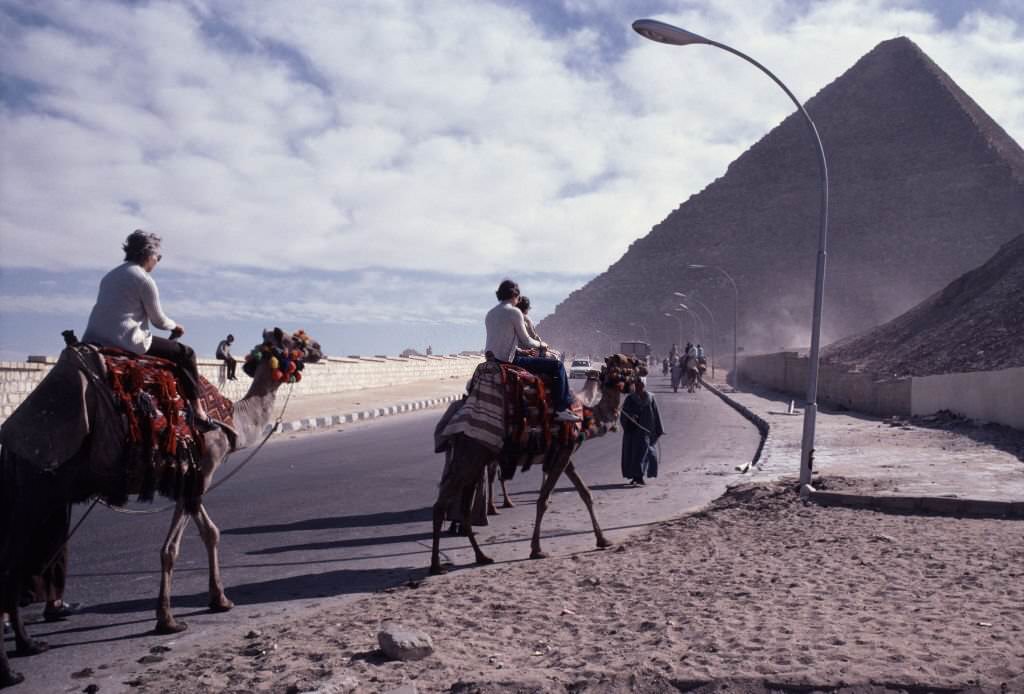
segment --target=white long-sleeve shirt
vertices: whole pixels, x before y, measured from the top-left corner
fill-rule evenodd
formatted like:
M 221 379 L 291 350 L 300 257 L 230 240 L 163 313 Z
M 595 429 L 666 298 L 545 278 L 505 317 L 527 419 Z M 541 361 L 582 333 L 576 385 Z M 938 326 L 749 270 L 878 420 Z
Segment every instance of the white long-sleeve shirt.
M 541 342 L 530 337 L 527 332 L 522 312 L 508 301 L 503 301 L 491 309 L 486 315 L 485 322 L 487 337 L 485 351 L 491 352 L 497 360 L 510 362 L 514 359 L 517 347 L 540 347 Z
M 106 274 L 100 283 L 97 301 L 91 312 L 82 342 L 92 342 L 107 346 L 117 347 L 139 354 L 147 353 L 152 341 L 149 325 L 166 330 L 173 330 L 177 324 L 164 314 L 161 307 L 157 285 L 148 272 L 137 263 L 128 260 Z

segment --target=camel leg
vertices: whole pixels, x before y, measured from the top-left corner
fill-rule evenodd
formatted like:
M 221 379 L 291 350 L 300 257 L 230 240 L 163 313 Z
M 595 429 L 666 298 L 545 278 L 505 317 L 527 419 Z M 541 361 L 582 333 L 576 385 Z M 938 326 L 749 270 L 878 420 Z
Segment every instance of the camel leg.
M 473 529 L 472 520 L 472 509 L 475 493 L 475 485 L 471 487 L 464 487 L 462 495 L 460 500 L 463 520 L 463 528 L 469 540 L 474 552 L 475 558 L 475 562 L 480 565 L 485 565 L 493 563 L 493 560 L 485 555 L 480 548 Z
M 234 606 L 233 602 L 225 595 L 219 566 L 218 549 L 220 531 L 213 522 L 204 506 L 200 504 L 198 512 L 194 516 L 196 524 L 207 551 L 209 568 L 209 608 L 215 612 L 226 612 Z
M 597 548 L 606 548 L 612 546 L 612 543 L 606 539 L 600 526 L 594 508 L 592 494 L 576 470 L 571 458 L 565 470 L 566 476 L 572 481 L 589 512 L 596 538 Z
M 13 686 L 24 681 L 24 675 L 11 669 L 6 651 L 6 646 L 0 637 L 0 688 Z M 7 612 L 8 616 L 15 631 L 18 651 L 21 651 L 21 640 L 25 636 L 19 637 L 19 632 L 24 635 L 24 627 L 18 610 L 17 599 L 3 601 L 8 604 L 0 605 L 0 612 Z
M 158 599 L 156 633 L 161 634 L 171 634 L 180 632 L 186 629 L 187 625 L 183 622 L 176 622 L 170 610 L 170 586 L 174 563 L 180 551 L 180 545 L 184 530 L 190 517 L 184 512 L 183 502 L 179 502 L 176 506 L 169 531 L 161 551 L 161 560 L 162 570 L 160 591 Z
M 487 515 L 500 515 L 496 507 L 494 500 L 494 484 L 497 474 L 498 466 L 496 462 L 492 462 L 487 467 L 487 478 L 488 476 L 486 491 L 487 489 Z M 501 487 L 504 487 L 503 482 Z
M 499 481 L 501 489 L 503 496 L 503 501 L 502 508 L 511 508 L 516 505 L 510 500 L 509 494 L 507 490 L 506 482 L 499 474 Z
M 450 473 L 448 477 L 443 481 L 433 508 L 433 525 L 431 559 L 429 570 L 429 575 L 437 575 L 446 573 L 446 569 L 440 564 L 440 536 L 446 511 L 455 495 L 462 492 L 454 473 Z
M 565 466 L 564 462 L 553 466 L 552 472 L 546 475 L 543 482 L 538 496 L 535 523 L 531 543 L 531 559 L 545 558 L 547 555 L 541 551 L 540 538 L 542 518 L 548 507 L 550 496 Z

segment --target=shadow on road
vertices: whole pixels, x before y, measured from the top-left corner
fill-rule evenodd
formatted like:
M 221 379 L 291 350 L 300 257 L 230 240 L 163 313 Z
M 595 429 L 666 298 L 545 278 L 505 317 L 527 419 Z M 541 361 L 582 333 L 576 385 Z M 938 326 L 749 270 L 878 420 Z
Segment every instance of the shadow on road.
M 432 532 L 418 532 L 405 534 L 385 536 L 373 536 L 353 538 L 343 540 L 318 542 L 271 547 L 253 550 L 246 552 L 247 555 L 259 555 L 276 554 L 294 551 L 319 550 L 371 546 L 388 543 L 429 541 L 432 537 Z
M 414 567 L 399 567 L 387 569 L 342 569 L 320 573 L 306 574 L 228 586 L 227 590 L 230 597 L 237 605 L 254 605 L 317 598 L 323 598 L 362 592 L 369 592 L 402 582 L 412 575 L 419 577 L 426 572 L 426 565 Z M 92 605 L 87 611 L 91 613 L 110 614 L 121 614 L 152 610 L 154 606 L 154 599 L 151 597 Z M 188 608 L 206 607 L 209 599 L 208 591 L 173 596 L 171 602 L 173 610 Z
M 392 512 L 381 512 L 350 516 L 340 516 L 308 519 L 280 524 L 246 526 L 221 530 L 222 534 L 239 535 L 299 531 L 352 528 L 406 523 L 429 522 L 432 518 L 432 506 L 417 509 Z

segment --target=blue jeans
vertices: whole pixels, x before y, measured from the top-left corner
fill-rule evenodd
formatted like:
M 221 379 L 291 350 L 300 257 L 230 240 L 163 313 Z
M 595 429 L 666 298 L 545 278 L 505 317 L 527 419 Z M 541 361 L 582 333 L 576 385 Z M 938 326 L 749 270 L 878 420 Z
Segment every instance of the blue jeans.
M 553 382 L 553 394 L 555 398 L 555 408 L 559 411 L 568 409 L 572 405 L 573 397 L 570 391 L 564 365 L 557 359 L 541 357 L 530 357 L 518 355 L 514 358 L 513 363 L 535 374 L 552 376 Z

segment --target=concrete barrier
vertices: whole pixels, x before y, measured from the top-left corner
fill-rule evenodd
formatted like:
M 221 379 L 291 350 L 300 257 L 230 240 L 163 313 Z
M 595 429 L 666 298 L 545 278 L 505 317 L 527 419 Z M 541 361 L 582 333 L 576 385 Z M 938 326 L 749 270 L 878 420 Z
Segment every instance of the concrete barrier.
M 968 418 L 989 421 L 1024 430 L 1024 368 L 1011 368 L 996 371 L 946 374 L 912 378 L 911 411 L 913 415 L 928 415 L 945 409 Z
M 306 365 L 302 381 L 295 385 L 293 396 L 319 395 L 377 387 L 398 385 L 420 381 L 470 377 L 478 364 L 483 360 L 483 356 L 454 355 L 422 357 L 368 357 L 330 358 L 322 362 Z M 32 362 L 0 362 L 0 423 L 6 419 L 47 374 L 56 360 L 51 357 L 34 357 Z M 227 381 L 223 362 L 211 359 L 199 359 L 198 364 L 200 373 L 218 387 L 225 396 L 233 400 L 240 399 L 248 389 L 251 380 L 244 373 L 239 363 L 236 374 L 238 381 Z

